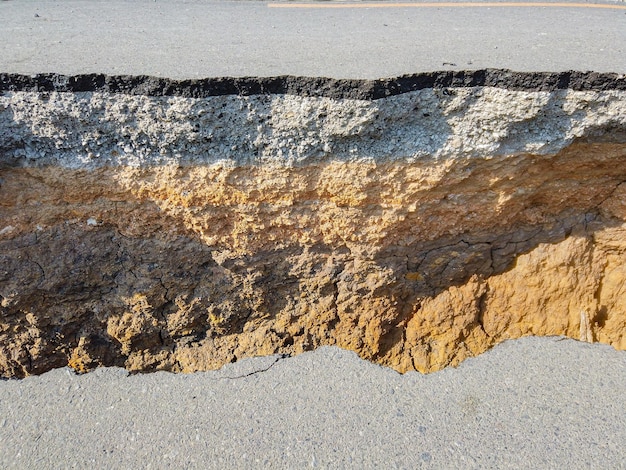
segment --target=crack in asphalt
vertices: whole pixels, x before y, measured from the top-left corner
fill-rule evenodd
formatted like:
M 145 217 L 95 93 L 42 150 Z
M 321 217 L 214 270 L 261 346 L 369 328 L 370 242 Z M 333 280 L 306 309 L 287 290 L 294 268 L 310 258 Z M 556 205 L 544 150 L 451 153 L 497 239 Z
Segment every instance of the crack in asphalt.
M 233 380 L 245 378 L 262 373 L 266 372 L 275 366 L 278 362 L 291 357 L 291 355 L 287 354 L 279 354 L 272 363 L 270 363 L 267 367 L 250 372 L 242 375 L 234 376 L 218 377 L 217 380 Z

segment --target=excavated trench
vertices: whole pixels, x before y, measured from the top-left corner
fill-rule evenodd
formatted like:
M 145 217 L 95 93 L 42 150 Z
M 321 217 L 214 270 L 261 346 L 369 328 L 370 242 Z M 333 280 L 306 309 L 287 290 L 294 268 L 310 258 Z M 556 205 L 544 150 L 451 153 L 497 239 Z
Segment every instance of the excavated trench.
M 278 353 L 292 355 L 324 345 L 336 345 L 399 371 L 435 371 L 481 353 L 504 340 L 529 335 L 559 335 L 626 348 L 626 77 L 612 74 L 577 73 L 522 73 L 490 70 L 471 72 L 444 72 L 373 81 L 316 79 L 293 77 L 175 81 L 146 77 L 0 75 L 0 377 L 21 377 L 68 365 L 81 372 L 100 366 L 122 366 L 132 371 L 166 370 L 184 372 L 213 369 L 244 357 Z

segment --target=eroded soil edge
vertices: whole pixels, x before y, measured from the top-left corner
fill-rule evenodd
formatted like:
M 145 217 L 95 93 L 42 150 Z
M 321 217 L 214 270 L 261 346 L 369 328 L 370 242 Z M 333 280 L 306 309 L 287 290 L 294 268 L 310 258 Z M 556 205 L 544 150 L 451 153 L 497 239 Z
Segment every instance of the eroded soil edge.
M 626 304 L 626 145 L 623 141 L 623 108 L 611 108 L 610 121 L 552 145 L 553 152 L 508 152 L 512 133 L 503 136 L 499 151 L 481 154 L 476 136 L 456 142 L 455 125 L 481 103 L 473 99 L 462 110 L 448 91 L 435 104 L 449 131 L 441 158 L 418 158 L 420 149 L 405 158 L 371 157 L 364 159 L 342 155 L 357 141 L 397 139 L 392 151 L 405 152 L 404 135 L 383 133 L 370 115 L 363 123 L 324 134 L 318 116 L 317 131 L 299 164 L 280 159 L 281 133 L 303 132 L 305 119 L 270 123 L 275 140 L 264 144 L 265 157 L 277 156 L 271 165 L 256 161 L 147 161 L 151 145 L 167 151 L 181 142 L 147 136 L 142 156 L 129 149 L 127 162 L 117 159 L 123 144 L 103 148 L 105 163 L 62 144 L 91 134 L 102 131 L 104 114 L 72 114 L 64 104 L 65 118 L 52 123 L 45 111 L 51 97 L 10 95 L 9 120 L 21 130 L 4 135 L 0 187 L 0 377 L 21 377 L 68 365 L 82 372 L 100 366 L 122 366 L 133 371 L 169 370 L 179 372 L 213 369 L 244 357 L 277 353 L 291 355 L 327 344 L 356 351 L 361 357 L 399 370 L 435 371 L 481 353 L 501 341 L 528 335 L 563 335 L 586 341 L 598 341 L 625 350 Z M 579 124 L 565 99 L 558 105 L 567 128 L 555 127 L 562 136 Z M 518 133 L 541 125 L 540 108 L 532 116 L 514 121 Z M 322 157 L 313 151 L 316 142 L 332 141 L 335 152 Z M 137 109 L 118 139 L 141 127 Z M 45 117 L 37 124 L 33 109 L 39 109 Z M 427 146 L 433 143 L 418 137 L 413 144 Z M 296 108 L 275 110 L 283 117 Z M 370 106 L 352 102 L 352 110 Z M 612 95 L 611 106 L 624 102 Z M 526 117 L 524 104 L 515 106 Z

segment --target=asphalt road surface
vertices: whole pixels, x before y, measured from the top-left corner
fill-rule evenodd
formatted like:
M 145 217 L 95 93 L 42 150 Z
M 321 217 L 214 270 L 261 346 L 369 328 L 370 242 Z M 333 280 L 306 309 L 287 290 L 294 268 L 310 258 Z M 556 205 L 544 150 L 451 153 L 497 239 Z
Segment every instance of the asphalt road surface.
M 478 7 L 465 4 L 384 3 L 372 4 L 357 2 L 348 6 L 328 1 L 305 5 L 243 1 L 232 2 L 164 0 L 65 0 L 0 0 L 0 71 L 25 73 L 52 72 L 71 74 L 95 72 L 113 74 L 144 74 L 174 78 L 194 78 L 220 76 L 272 76 L 285 74 L 342 78 L 378 78 L 425 71 L 456 69 L 507 68 L 519 71 L 554 71 L 571 70 L 626 73 L 626 2 L 597 4 L 575 3 L 565 7 L 549 2 L 531 6 L 527 3 L 487 4 Z
M 605 346 L 551 338 L 528 338 L 505 343 L 480 357 L 463 362 L 460 367 L 424 376 L 418 373 L 400 374 L 360 360 L 355 354 L 335 348 L 324 348 L 287 359 L 271 357 L 240 361 L 217 372 L 180 375 L 165 373 L 130 376 L 122 369 L 101 369 L 79 377 L 66 368 L 20 381 L 0 381 L 0 469 L 91 468 L 197 468 L 236 469 L 259 468 L 406 468 L 464 469 L 473 468 L 558 469 L 620 469 L 626 465 L 626 354 Z

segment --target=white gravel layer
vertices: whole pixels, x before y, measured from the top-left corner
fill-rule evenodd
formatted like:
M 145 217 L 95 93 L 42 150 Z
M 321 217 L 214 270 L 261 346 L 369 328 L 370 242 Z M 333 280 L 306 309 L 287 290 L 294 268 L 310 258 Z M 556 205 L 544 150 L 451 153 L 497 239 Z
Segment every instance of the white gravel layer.
M 7 92 L 0 97 L 0 161 L 12 165 L 59 165 L 70 168 L 91 168 L 122 165 L 136 166 L 174 164 L 280 165 L 285 166 L 313 164 L 328 160 L 371 161 L 465 158 L 524 153 L 554 154 L 578 138 L 598 139 L 607 132 L 626 134 L 626 91 L 597 92 L 562 90 L 551 92 L 522 92 L 490 87 L 469 88 L 427 89 L 373 101 L 294 96 L 290 95 L 225 96 L 196 99 L 191 98 L 136 96 L 96 92 L 76 93 Z

